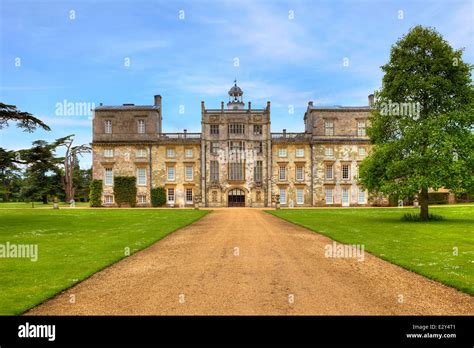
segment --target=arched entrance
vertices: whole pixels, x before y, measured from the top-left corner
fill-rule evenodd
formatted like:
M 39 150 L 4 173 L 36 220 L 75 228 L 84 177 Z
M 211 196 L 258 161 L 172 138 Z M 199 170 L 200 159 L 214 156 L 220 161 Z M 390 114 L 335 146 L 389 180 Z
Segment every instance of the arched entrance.
M 245 207 L 245 192 L 240 189 L 236 188 L 231 190 L 228 193 L 228 207 Z

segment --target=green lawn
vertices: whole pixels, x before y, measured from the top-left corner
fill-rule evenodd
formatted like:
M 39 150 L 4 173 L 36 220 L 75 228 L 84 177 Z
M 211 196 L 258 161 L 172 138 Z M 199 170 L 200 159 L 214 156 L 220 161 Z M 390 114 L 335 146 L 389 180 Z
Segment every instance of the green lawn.
M 51 297 L 62 290 L 68 288 L 107 266 L 125 257 L 126 247 L 133 253 L 146 247 L 177 229 L 193 222 L 209 212 L 204 210 L 163 209 L 0 209 L 0 244 L 37 244 L 39 257 L 36 262 L 23 258 L 0 258 L 0 315 L 8 315 L 19 314 Z
M 401 216 L 407 212 L 414 212 L 415 208 L 395 208 L 391 209 L 379 208 L 370 208 L 296 209 L 284 209 L 267 212 L 284 219 L 315 231 L 341 243 L 352 244 L 363 244 L 366 251 L 405 268 L 459 289 L 474 296 L 474 206 L 444 206 L 442 207 L 430 207 L 430 212 L 443 216 L 446 220 L 426 223 L 401 221 Z M 453 255 L 454 246 L 458 248 L 458 256 Z

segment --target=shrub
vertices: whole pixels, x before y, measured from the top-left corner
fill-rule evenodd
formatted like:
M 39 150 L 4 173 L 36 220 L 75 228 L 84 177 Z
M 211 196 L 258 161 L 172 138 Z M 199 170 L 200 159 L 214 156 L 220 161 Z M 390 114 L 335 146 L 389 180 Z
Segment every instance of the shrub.
M 114 178 L 114 193 L 115 201 L 119 206 L 128 205 L 134 207 L 136 204 L 136 197 L 137 193 L 136 182 L 136 178 L 132 176 L 118 176 Z
M 151 203 L 153 207 L 157 207 L 162 206 L 166 203 L 166 192 L 164 187 L 159 187 L 151 189 Z
M 430 192 L 432 193 L 428 193 L 428 203 L 431 204 L 447 204 L 448 202 L 449 193 L 437 192 Z
M 417 213 L 407 213 L 403 215 L 402 219 L 403 221 L 414 222 L 418 222 L 422 221 L 419 214 Z M 430 213 L 428 217 L 428 221 L 440 221 L 445 219 L 442 216 L 433 214 Z
M 89 194 L 90 206 L 93 207 L 98 207 L 102 206 L 102 190 L 103 186 L 102 184 L 102 180 L 99 180 L 95 179 L 90 182 L 90 190 Z

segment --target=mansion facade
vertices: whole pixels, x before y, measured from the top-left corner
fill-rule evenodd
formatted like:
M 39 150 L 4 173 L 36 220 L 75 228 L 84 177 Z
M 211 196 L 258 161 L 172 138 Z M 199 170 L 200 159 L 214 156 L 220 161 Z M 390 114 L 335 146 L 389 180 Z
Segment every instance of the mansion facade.
M 253 108 L 251 102 L 246 105 L 243 100 L 243 91 L 235 84 L 229 91 L 229 100 L 226 106 L 223 101 L 218 109 L 209 109 L 201 102 L 202 133 L 164 133 L 162 129 L 162 99 L 160 95 L 155 96 L 153 105 L 140 106 L 129 104 L 118 106 L 99 106 L 94 109 L 93 128 L 93 178 L 103 180 L 103 205 L 115 205 L 113 188 L 114 176 L 135 176 L 137 185 L 137 206 L 151 206 L 150 192 L 153 187 L 165 187 L 168 206 L 184 207 L 188 206 L 215 207 L 239 206 L 254 207 L 271 207 L 279 204 L 283 207 L 334 206 L 366 206 L 375 202 L 357 182 L 358 166 L 371 149 L 366 130 L 374 95 L 369 95 L 369 105 L 354 107 L 317 107 L 310 101 L 304 116 L 305 132 L 291 133 L 284 130 L 280 133 L 271 132 L 270 102 L 263 108 Z

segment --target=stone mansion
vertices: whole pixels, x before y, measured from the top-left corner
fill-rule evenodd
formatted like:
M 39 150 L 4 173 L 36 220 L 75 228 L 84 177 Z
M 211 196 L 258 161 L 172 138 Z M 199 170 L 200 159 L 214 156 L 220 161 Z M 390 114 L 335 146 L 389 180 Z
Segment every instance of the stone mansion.
M 99 106 L 94 109 L 93 128 L 93 178 L 103 180 L 103 205 L 115 205 L 113 188 L 114 176 L 135 176 L 137 185 L 137 206 L 150 206 L 150 188 L 165 187 L 168 206 L 178 207 L 198 205 L 204 207 L 244 206 L 249 207 L 272 207 L 279 202 L 282 207 L 327 206 L 363 206 L 373 203 L 368 193 L 357 185 L 358 166 L 372 147 L 366 134 L 367 121 L 370 114 L 373 95 L 369 95 L 369 105 L 349 107 L 317 107 L 310 101 L 304 116 L 305 131 L 300 133 L 281 132 L 273 134 L 270 127 L 270 102 L 262 109 L 253 108 L 251 102 L 246 105 L 243 100 L 243 91 L 235 83 L 229 91 L 229 100 L 226 106 L 223 101 L 218 109 L 209 109 L 201 102 L 202 133 L 164 133 L 162 129 L 162 99 L 160 95 L 154 96 L 154 104 L 141 106 L 130 104 L 118 106 Z

